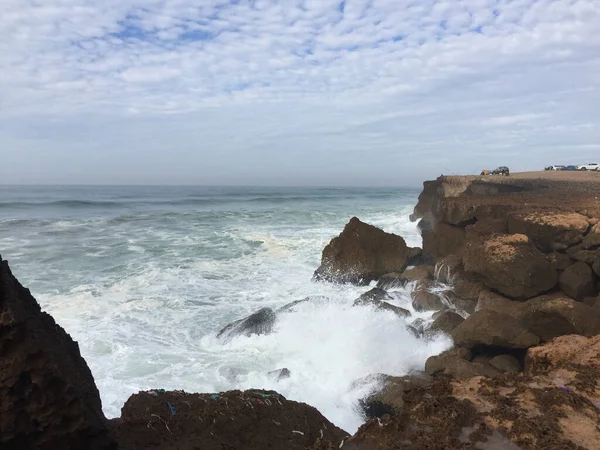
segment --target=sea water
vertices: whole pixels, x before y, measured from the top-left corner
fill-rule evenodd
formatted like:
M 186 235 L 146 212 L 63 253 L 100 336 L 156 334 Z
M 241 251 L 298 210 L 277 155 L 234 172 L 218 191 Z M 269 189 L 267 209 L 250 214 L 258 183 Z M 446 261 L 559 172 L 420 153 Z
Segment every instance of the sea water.
M 406 327 L 415 318 L 429 319 L 430 313 L 414 313 L 409 320 L 367 306 L 352 307 L 353 300 L 371 288 L 310 281 L 319 264 L 322 248 L 340 232 L 352 216 L 404 237 L 410 247 L 421 245 L 419 229 L 408 220 L 420 191 L 408 189 L 385 189 L 169 187 L 24 187 L 0 186 L 0 252 L 22 284 L 29 288 L 45 310 L 76 340 L 95 378 L 107 417 L 117 417 L 124 402 L 134 392 L 155 388 L 208 392 L 253 388 L 273 389 L 291 399 L 315 406 L 331 421 L 351 433 L 364 421 L 357 402 L 374 388 L 376 381 L 364 382 L 365 377 L 380 373 L 402 375 L 422 368 L 428 356 L 439 353 L 451 344 L 446 338 L 418 339 Z M 279 317 L 272 334 L 221 341 L 215 335 L 223 326 L 265 307 L 276 308 L 307 297 L 313 298 Z M 410 309 L 410 286 L 395 292 L 395 304 Z M 279 380 L 268 372 L 283 368 L 289 369 L 291 377 Z

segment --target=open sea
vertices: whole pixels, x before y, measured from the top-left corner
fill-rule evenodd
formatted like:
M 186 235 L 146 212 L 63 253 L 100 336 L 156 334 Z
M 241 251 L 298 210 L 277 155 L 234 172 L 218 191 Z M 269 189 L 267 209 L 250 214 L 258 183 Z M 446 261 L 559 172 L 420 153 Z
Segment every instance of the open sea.
M 78 342 L 98 385 L 107 417 L 117 417 L 125 400 L 135 392 L 154 388 L 181 389 L 191 392 L 216 392 L 234 389 L 261 388 L 276 390 L 290 399 L 307 403 L 319 409 L 329 420 L 352 434 L 363 421 L 356 403 L 374 387 L 374 382 L 357 382 L 371 374 L 401 375 L 424 367 L 426 358 L 451 346 L 448 338 L 416 339 L 405 326 L 416 318 L 430 319 L 431 313 L 416 313 L 407 321 L 390 312 L 352 306 L 354 299 L 371 288 L 311 282 L 313 271 L 319 266 L 321 251 L 331 238 L 339 234 L 352 216 L 404 237 L 410 247 L 422 245 L 416 225 L 408 220 L 420 190 L 397 189 L 265 188 L 216 187 L 40 187 L 0 186 L 0 252 L 22 284 L 30 289 L 45 310 Z M 226 343 L 216 338 L 216 333 L 226 324 L 265 307 L 277 308 L 305 297 L 315 298 L 298 306 L 294 312 L 280 315 L 272 335 L 237 337 Z M 396 304 L 410 310 L 410 286 L 395 292 Z M 291 377 L 277 381 L 268 371 L 289 368 Z

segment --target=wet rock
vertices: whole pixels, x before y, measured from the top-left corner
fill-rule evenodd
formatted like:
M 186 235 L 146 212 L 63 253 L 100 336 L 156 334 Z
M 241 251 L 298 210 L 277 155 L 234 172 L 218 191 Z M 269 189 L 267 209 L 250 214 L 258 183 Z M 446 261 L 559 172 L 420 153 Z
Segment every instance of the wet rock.
M 487 239 L 470 241 L 464 253 L 463 260 L 465 270 L 479 276 L 486 286 L 508 297 L 515 299 L 527 299 L 548 291 L 555 287 L 558 280 L 557 271 L 547 259 L 545 255 L 535 248 L 526 235 L 495 235 Z
M 402 410 L 404 404 L 403 397 L 406 392 L 415 389 L 425 389 L 431 384 L 432 378 L 427 374 L 423 372 L 418 372 L 413 374 L 401 377 L 385 376 L 381 376 L 381 389 L 360 402 L 363 413 L 366 419 L 381 417 L 386 414 L 394 415 L 398 413 Z
M 537 345 L 540 341 L 539 337 L 528 330 L 522 322 L 510 315 L 487 309 L 477 311 L 453 330 L 452 336 L 456 345 L 468 348 L 472 348 L 482 346 L 497 347 L 511 349 L 528 348 Z
M 503 372 L 519 372 L 522 370 L 521 365 L 518 359 L 511 355 L 505 354 L 496 356 L 490 360 L 490 364 L 497 369 Z
M 595 278 L 591 268 L 586 263 L 578 262 L 567 267 L 559 277 L 559 286 L 561 290 L 574 299 L 578 300 L 582 300 L 586 297 L 594 296 L 597 292 Z
M 429 331 L 434 332 L 440 332 L 444 333 L 449 334 L 459 325 L 465 320 L 464 318 L 455 312 L 447 310 L 440 313 L 435 319 L 430 328 Z
M 470 362 L 473 356 L 469 349 L 459 347 L 448 350 L 438 355 L 432 356 L 427 359 L 425 366 L 425 372 L 430 375 L 435 375 L 445 371 L 445 369 L 455 362 L 453 361 L 462 360 Z
M 580 214 L 575 213 L 563 214 L 549 214 L 543 215 L 536 213 L 531 214 L 517 215 L 509 216 L 508 223 L 509 233 L 526 235 L 537 245 L 540 250 L 547 252 L 562 250 L 581 242 L 590 225 L 587 218 Z
M 241 336 L 262 335 L 271 333 L 276 322 L 276 315 L 271 308 L 262 308 L 262 309 L 243 319 L 238 320 L 229 324 L 219 331 L 216 337 L 227 341 L 236 336 Z
M 332 281 L 342 283 L 349 283 L 364 285 L 388 273 L 395 272 L 402 272 L 406 269 L 410 257 L 415 255 L 408 247 L 402 237 L 388 233 L 371 225 L 362 222 L 354 216 L 345 227 L 342 233 L 328 244 L 323 251 L 321 265 L 315 273 L 314 279 Z
M 40 307 L 29 291 L 22 286 L 12 274 L 7 262 L 0 259 L 0 447 L 1 449 L 111 449 L 115 448 L 105 423 L 100 397 L 89 368 L 82 357 L 77 343 L 47 314 L 41 311 Z
M 250 390 L 246 391 L 232 391 L 216 394 L 189 394 L 181 391 L 167 392 L 141 392 L 130 397 L 123 407 L 121 419 L 112 420 L 111 424 L 120 448 L 130 450 L 176 450 L 192 449 L 213 450 L 234 449 L 238 450 L 277 449 L 303 450 L 315 444 L 320 440 L 328 440 L 338 446 L 349 435 L 330 422 L 314 408 L 304 404 L 288 400 L 274 391 Z
M 411 315 L 409 311 L 403 308 L 391 304 L 386 301 L 393 300 L 393 297 L 388 294 L 385 290 L 378 288 L 373 288 L 373 289 L 362 295 L 353 303 L 353 306 L 372 306 L 378 309 L 390 311 L 401 317 L 408 317 Z
M 290 378 L 291 374 L 290 370 L 286 368 L 281 368 L 283 369 L 279 369 L 269 372 L 268 373 L 269 377 L 275 380 L 275 381 L 279 381 L 285 379 Z
M 402 273 L 394 273 L 386 274 L 380 278 L 377 284 L 377 288 L 388 289 L 403 287 L 408 283 L 415 282 L 433 281 L 434 273 L 434 266 L 422 265 L 406 270 Z
M 276 311 L 278 313 L 282 313 L 293 312 L 297 309 L 298 305 L 309 303 L 323 303 L 329 301 L 329 298 L 324 296 L 311 296 L 303 299 L 297 300 L 283 306 Z
M 412 305 L 416 311 L 430 310 L 437 311 L 449 308 L 438 294 L 437 294 L 430 291 L 436 287 L 434 283 L 419 283 L 415 289 L 411 294 L 413 300 Z
M 457 277 L 461 275 L 464 271 L 462 260 L 462 255 L 452 255 L 445 257 L 438 260 L 435 266 L 434 275 L 434 279 L 440 283 L 451 284 L 455 282 Z

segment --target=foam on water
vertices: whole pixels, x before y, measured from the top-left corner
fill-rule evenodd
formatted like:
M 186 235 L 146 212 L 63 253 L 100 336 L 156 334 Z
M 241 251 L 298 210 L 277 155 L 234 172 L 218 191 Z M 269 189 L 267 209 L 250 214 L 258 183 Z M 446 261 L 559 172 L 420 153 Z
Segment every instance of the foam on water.
M 18 208 L 0 214 L 0 250 L 22 282 L 31 289 L 44 308 L 80 343 L 81 350 L 94 374 L 107 416 L 117 417 L 126 398 L 142 389 L 158 388 L 205 392 L 252 388 L 274 389 L 287 397 L 313 405 L 337 425 L 353 433 L 362 421 L 356 402 L 374 387 L 374 381 L 356 383 L 371 374 L 401 375 L 424 366 L 426 358 L 450 346 L 448 339 L 420 340 L 407 331 L 405 320 L 389 312 L 350 305 L 369 288 L 310 282 L 323 248 L 353 214 L 388 231 L 402 235 L 410 246 L 421 245 L 417 226 L 408 220 L 417 192 L 389 191 L 331 191 L 275 195 L 273 203 L 264 191 L 249 195 L 235 191 L 170 192 L 154 191 L 149 200 L 142 191 L 106 191 L 43 193 L 60 210 Z M 273 333 L 265 336 L 237 337 L 225 344 L 214 336 L 222 326 L 264 307 L 278 308 L 298 299 L 322 296 L 316 300 L 298 305 L 293 312 L 280 314 Z M 395 304 L 411 310 L 409 288 L 395 293 Z M 286 367 L 292 372 L 290 378 L 277 381 L 267 372 Z M 76 210 L 71 200 L 87 202 L 83 212 Z M 93 209 L 88 198 L 100 199 L 100 209 Z M 182 200 L 198 197 L 193 210 Z M 430 313 L 414 313 L 412 318 L 430 319 Z M 36 196 L 30 193 L 23 198 L 36 203 Z M 109 214 L 104 205 L 114 203 Z M 121 197 L 128 200 L 119 208 Z

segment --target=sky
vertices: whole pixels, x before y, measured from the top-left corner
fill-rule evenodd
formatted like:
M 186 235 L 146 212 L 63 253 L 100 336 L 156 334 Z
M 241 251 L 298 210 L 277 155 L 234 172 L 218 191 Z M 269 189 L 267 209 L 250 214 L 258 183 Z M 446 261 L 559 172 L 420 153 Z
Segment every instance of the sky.
M 538 170 L 550 164 L 577 164 L 600 161 L 600 0 L 229 0 L 0 0 L 0 184 L 132 184 L 414 186 L 441 174 L 467 174 L 507 164 L 512 170 Z

